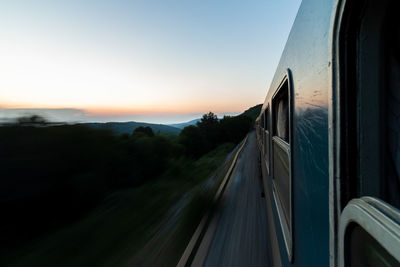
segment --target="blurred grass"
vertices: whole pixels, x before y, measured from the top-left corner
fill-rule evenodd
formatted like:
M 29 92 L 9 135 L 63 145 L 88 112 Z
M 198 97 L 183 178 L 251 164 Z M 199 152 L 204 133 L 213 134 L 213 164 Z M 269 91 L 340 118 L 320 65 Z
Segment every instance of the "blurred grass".
M 0 266 L 113 266 L 134 265 L 135 261 L 134 255 L 141 251 L 141 262 L 154 262 L 154 266 L 170 266 L 175 265 L 204 213 L 208 208 L 222 178 L 230 161 L 223 161 L 235 146 L 230 143 L 225 143 L 197 160 L 191 160 L 184 158 L 170 162 L 168 170 L 158 179 L 150 182 L 140 187 L 118 191 L 110 195 L 96 208 L 81 220 L 60 230 L 50 233 L 46 236 L 35 240 L 17 251 L 9 251 L 0 253 Z M 162 234 L 154 245 L 157 249 L 158 254 L 155 258 L 154 251 L 143 251 L 144 247 L 155 234 L 162 220 L 169 209 L 186 193 L 191 192 L 176 222 L 171 226 L 170 231 Z M 213 182 L 206 186 L 204 182 L 216 171 Z M 156 247 L 163 243 L 163 247 Z M 223 167 L 218 169 L 223 162 Z
M 194 187 L 182 209 L 173 225 L 169 227 L 150 242 L 129 262 L 128 266 L 176 266 L 186 247 L 204 215 L 214 206 L 213 199 L 234 158 L 234 153 L 231 153 L 215 172 L 211 179 L 207 180 L 205 183 L 201 183 Z M 203 158 L 198 161 L 199 166 L 203 167 L 212 164 L 213 156 Z

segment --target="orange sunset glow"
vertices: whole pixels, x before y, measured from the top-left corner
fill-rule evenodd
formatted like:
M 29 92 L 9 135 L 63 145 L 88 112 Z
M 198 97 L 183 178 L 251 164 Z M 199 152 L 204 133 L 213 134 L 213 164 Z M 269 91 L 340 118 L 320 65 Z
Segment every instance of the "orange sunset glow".
M 42 10 L 29 3 L 21 5 L 11 3 L 0 11 L 0 15 L 3 26 L 0 30 L 0 119 L 18 115 L 26 110 L 33 114 L 38 109 L 76 109 L 85 114 L 80 120 L 133 120 L 140 116 L 144 116 L 151 121 L 174 122 L 188 118 L 194 118 L 210 110 L 221 116 L 225 114 L 236 114 L 263 101 L 292 22 L 288 20 L 277 30 L 272 22 L 275 16 L 264 16 L 268 6 L 257 4 L 245 6 L 251 10 L 245 19 L 238 20 L 237 15 L 244 6 L 235 4 L 224 8 L 226 13 L 222 18 L 213 5 L 203 6 L 165 6 L 161 9 L 150 9 L 144 4 L 122 4 L 115 6 L 116 10 L 82 4 L 63 7 L 56 4 L 49 4 Z M 74 121 L 76 117 L 62 119 Z M 189 19 L 184 13 L 192 14 Z M 297 11 L 294 5 L 293 14 Z

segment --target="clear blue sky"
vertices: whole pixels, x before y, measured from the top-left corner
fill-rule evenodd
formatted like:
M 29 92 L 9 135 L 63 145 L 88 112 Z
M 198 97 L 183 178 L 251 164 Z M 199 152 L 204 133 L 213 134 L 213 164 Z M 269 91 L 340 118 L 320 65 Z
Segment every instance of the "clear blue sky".
M 239 112 L 263 101 L 301 1 L 296 0 L 224 1 L 207 0 L 197 1 L 144 0 L 140 1 L 34 1 L 2 0 L 0 7 L 0 80 L 0 116 L 13 113 L 15 108 L 24 109 L 28 108 L 67 109 L 82 110 L 74 115 L 65 115 L 66 120 L 90 120 L 104 121 L 111 120 L 146 120 L 150 122 L 175 122 L 193 118 L 210 110 L 220 114 L 230 114 Z

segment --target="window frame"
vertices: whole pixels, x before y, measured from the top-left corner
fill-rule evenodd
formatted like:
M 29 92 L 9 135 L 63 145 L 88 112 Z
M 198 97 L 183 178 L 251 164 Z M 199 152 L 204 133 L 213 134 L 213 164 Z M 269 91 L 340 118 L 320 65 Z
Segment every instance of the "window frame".
M 346 242 L 349 231 L 353 224 L 357 224 L 373 237 L 385 250 L 399 262 L 400 262 L 400 211 L 379 199 L 372 197 L 364 197 L 351 200 L 344 209 L 341 215 L 339 227 L 339 263 L 341 267 L 346 266 L 346 250 L 348 247 L 349 242 Z
M 293 99 L 294 93 L 291 71 L 287 69 L 282 80 L 272 96 L 271 113 L 271 154 L 271 173 L 273 189 L 273 196 L 278 216 L 282 231 L 289 262 L 293 262 L 293 248 L 294 246 L 293 233 L 293 163 L 293 138 L 293 119 L 294 103 Z M 285 150 L 288 155 L 289 167 L 289 220 L 286 220 L 282 202 L 278 194 L 275 182 L 274 167 L 275 163 L 274 154 L 274 145 L 275 143 Z M 274 101 L 275 101 L 285 83 L 287 83 L 288 97 L 288 110 L 289 122 L 288 124 L 289 128 L 288 135 L 289 143 L 278 136 L 276 136 L 276 127 L 275 123 L 276 118 Z

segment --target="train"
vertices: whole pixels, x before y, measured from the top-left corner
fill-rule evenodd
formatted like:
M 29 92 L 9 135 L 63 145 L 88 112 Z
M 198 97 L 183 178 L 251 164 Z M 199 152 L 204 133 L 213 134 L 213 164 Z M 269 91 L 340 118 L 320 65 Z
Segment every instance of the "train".
M 400 266 L 400 35 L 399 0 L 303 0 L 301 4 L 261 110 L 255 124 L 265 198 L 267 209 L 270 253 L 274 266 Z

